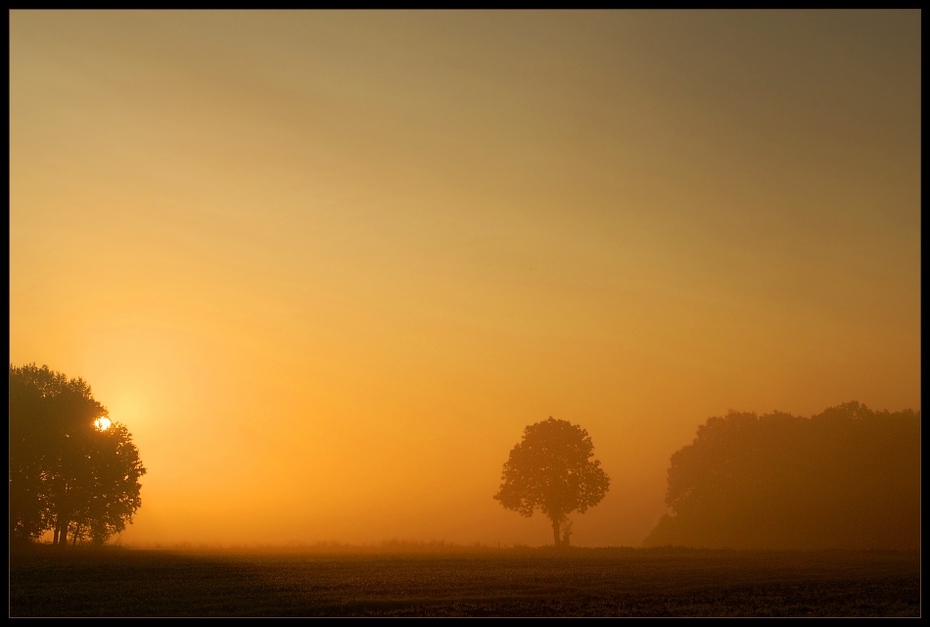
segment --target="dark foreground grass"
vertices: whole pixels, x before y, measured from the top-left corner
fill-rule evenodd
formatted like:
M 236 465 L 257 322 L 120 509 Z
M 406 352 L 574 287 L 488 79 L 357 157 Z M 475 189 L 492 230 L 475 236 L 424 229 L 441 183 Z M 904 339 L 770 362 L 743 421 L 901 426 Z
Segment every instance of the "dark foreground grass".
M 646 616 L 920 616 L 919 553 L 876 552 L 760 552 L 669 549 L 571 549 L 563 552 L 542 548 L 403 553 L 246 553 L 230 554 L 118 549 L 99 551 L 31 551 L 10 557 L 10 616 Z

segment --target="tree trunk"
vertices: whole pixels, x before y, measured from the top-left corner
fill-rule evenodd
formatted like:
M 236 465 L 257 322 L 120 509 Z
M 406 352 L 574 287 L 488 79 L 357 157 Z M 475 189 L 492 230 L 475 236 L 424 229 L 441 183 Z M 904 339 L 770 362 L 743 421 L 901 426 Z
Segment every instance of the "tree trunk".
M 63 547 L 67 547 L 67 537 L 68 521 L 64 521 L 64 523 L 59 522 L 59 546 Z
M 561 540 L 560 535 L 560 524 L 558 519 L 554 518 L 552 520 L 555 544 L 556 549 L 560 547 Z

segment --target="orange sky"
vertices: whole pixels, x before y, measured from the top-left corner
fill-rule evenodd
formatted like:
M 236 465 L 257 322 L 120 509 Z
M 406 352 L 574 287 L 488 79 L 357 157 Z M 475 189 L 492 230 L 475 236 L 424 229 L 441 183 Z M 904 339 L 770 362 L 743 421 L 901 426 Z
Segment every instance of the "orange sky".
M 613 484 L 603 503 L 574 519 L 573 544 L 637 546 L 662 515 L 669 455 L 693 439 L 698 424 L 730 410 L 811 414 L 852 399 L 885 410 L 920 409 L 920 12 L 53 12 L 10 12 L 10 361 L 16 365 L 34 362 L 88 381 L 112 418 L 128 425 L 147 468 L 136 522 L 121 536 L 124 543 L 380 542 L 385 539 L 544 544 L 552 531 L 540 514 L 526 520 L 493 500 L 507 456 L 527 425 L 552 416 L 585 426 Z

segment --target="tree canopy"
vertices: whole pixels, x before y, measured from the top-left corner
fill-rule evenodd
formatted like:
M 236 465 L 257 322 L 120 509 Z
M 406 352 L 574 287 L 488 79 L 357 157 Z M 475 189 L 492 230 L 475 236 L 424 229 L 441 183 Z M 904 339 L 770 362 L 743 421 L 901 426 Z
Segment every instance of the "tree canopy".
M 70 536 L 73 544 L 79 540 L 101 544 L 114 534 L 124 530 L 141 504 L 139 478 L 146 473 L 128 429 L 123 424 L 98 421 L 107 416 L 106 408 L 94 399 L 89 385 L 81 378 L 69 379 L 64 375 L 34 364 L 18 367 L 10 365 L 10 532 L 12 541 L 34 541 L 50 529 L 53 533 L 53 543 L 64 546 Z
M 593 443 L 586 430 L 567 421 L 550 419 L 525 427 L 522 441 L 516 444 L 503 468 L 502 484 L 498 493 L 493 497 L 505 507 L 529 518 L 537 508 L 551 520 L 556 546 L 568 545 L 570 529 L 568 514 L 576 510 L 582 513 L 602 500 L 609 488 L 609 478 L 601 468 L 599 461 L 590 459 L 593 455 Z M 559 535 L 564 524 L 566 530 Z
M 909 410 L 894 413 L 873 411 L 853 401 L 807 419 L 778 412 L 766 415 L 731 412 L 726 417 L 713 417 L 699 428 L 694 442 L 671 455 L 666 502 L 674 514 L 664 516 L 643 543 L 647 546 L 673 545 L 714 548 L 811 549 L 815 548 L 884 549 L 916 549 L 920 543 L 920 413 Z

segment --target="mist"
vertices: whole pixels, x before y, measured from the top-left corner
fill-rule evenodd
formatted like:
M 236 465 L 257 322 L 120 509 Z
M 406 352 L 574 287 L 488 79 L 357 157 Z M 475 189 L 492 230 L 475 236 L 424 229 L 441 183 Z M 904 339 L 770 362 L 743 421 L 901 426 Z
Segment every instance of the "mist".
M 876 412 L 920 411 L 920 20 L 911 12 L 283 12 L 11 11 L 10 16 L 10 362 L 36 363 L 87 381 L 111 418 L 127 426 L 147 468 L 134 521 L 112 541 L 128 546 L 369 544 L 390 541 L 539 546 L 552 542 L 552 527 L 541 512 L 525 518 L 495 502 L 505 462 L 527 427 L 551 417 L 584 427 L 611 486 L 600 503 L 571 517 L 576 547 L 640 546 L 672 509 L 666 502 L 672 455 L 693 443 L 708 419 L 733 412 L 811 417 L 854 400 Z

